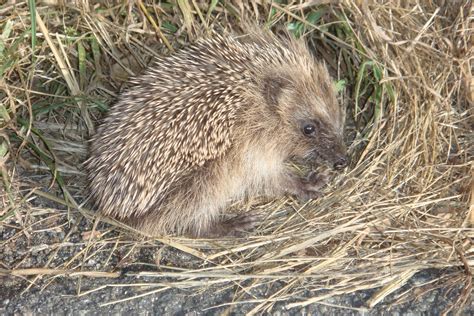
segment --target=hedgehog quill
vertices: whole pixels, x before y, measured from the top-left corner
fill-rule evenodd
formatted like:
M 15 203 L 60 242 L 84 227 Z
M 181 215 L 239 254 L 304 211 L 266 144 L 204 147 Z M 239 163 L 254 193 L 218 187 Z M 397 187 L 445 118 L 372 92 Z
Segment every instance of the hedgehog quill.
M 347 165 L 346 151 L 343 141 L 343 112 L 336 99 L 331 79 L 325 66 L 313 58 L 304 42 L 289 38 L 282 38 L 259 31 L 246 36 L 218 35 L 201 40 L 169 57 L 156 58 L 143 75 L 132 79 L 132 87 L 121 95 L 91 139 L 90 155 L 85 165 L 88 173 L 89 189 L 96 206 L 103 214 L 127 223 L 149 235 L 177 234 L 198 237 L 210 237 L 235 234 L 250 227 L 254 221 L 251 215 L 240 215 L 225 221 L 222 217 L 231 202 L 254 196 L 278 197 L 288 194 L 305 199 L 317 196 L 320 188 L 326 181 L 324 176 L 313 171 L 301 176 L 287 166 L 289 161 L 296 161 L 311 168 L 320 165 L 328 165 L 335 169 L 341 170 Z

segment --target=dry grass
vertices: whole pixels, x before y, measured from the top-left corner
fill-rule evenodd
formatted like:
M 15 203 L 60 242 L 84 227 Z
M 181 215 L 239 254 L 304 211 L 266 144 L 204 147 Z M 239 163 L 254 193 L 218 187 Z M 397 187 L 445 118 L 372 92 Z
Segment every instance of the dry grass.
M 11 1 L 0 7 L 0 164 L 2 176 L 0 222 L 0 248 L 13 250 L 11 255 L 4 254 L 0 262 L 0 274 L 28 280 L 25 292 L 41 278 L 45 287 L 58 276 L 118 278 L 121 269 L 134 265 L 134 254 L 141 249 L 153 249 L 155 262 L 145 262 L 128 275 L 146 276 L 152 281 L 108 286 L 141 287 L 143 296 L 175 288 L 235 287 L 236 295 L 230 305 L 251 302 L 255 313 L 271 309 L 276 302 L 286 302 L 290 308 L 323 301 L 332 296 L 364 289 L 378 289 L 366 305 L 370 308 L 402 286 L 417 272 L 430 268 L 454 268 L 447 275 L 401 293 L 396 300 L 411 299 L 436 287 L 450 288 L 461 284 L 462 292 L 451 307 L 459 311 L 471 296 L 474 261 L 474 191 L 472 181 L 472 106 L 473 11 L 470 1 L 409 1 L 387 1 L 369 5 L 364 1 L 321 1 L 281 3 L 261 1 L 227 1 L 223 2 L 179 1 L 152 5 L 151 1 L 123 2 L 78 0 L 67 6 L 51 6 L 47 0 L 35 7 L 33 2 Z M 324 197 L 304 205 L 290 199 L 242 206 L 264 208 L 269 215 L 257 232 L 245 239 L 198 240 L 170 237 L 155 239 L 135 237 L 117 224 L 107 225 L 82 206 L 84 181 L 80 165 L 86 154 L 86 140 L 128 76 L 140 71 L 152 55 L 167 54 L 213 28 L 238 29 L 244 19 L 258 20 L 266 25 L 285 26 L 314 45 L 316 54 L 325 60 L 337 78 L 342 102 L 348 106 L 348 128 L 353 164 Z M 193 266 L 176 259 L 171 266 L 162 264 L 161 252 L 166 248 L 179 250 L 193 258 Z M 263 297 L 251 294 L 254 288 L 271 285 L 278 280 L 280 286 Z M 101 288 L 84 291 L 78 286 L 78 295 L 90 295 Z M 17 254 L 19 246 L 25 248 L 21 255 Z

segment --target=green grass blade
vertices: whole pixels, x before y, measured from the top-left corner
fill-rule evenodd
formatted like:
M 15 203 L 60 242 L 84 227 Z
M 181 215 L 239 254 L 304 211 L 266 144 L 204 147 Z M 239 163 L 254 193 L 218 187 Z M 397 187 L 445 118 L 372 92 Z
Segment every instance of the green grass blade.
M 361 64 L 361 65 L 357 74 L 357 78 L 355 88 L 355 103 L 354 116 L 356 120 L 361 110 L 359 106 L 359 99 L 361 94 L 361 89 L 363 80 L 365 77 L 367 73 L 367 67 L 373 65 L 373 61 L 366 61 Z
M 79 84 L 81 91 L 84 91 L 84 87 L 85 89 L 87 75 L 86 74 L 86 59 L 87 59 L 86 55 L 86 51 L 81 41 L 78 41 L 77 46 L 78 50 L 79 68 Z
M 5 49 L 5 42 L 10 36 L 12 30 L 13 22 L 10 20 L 8 20 L 5 24 L 3 30 L 2 29 L 2 34 L 0 37 L 0 58 L 4 59 L 3 53 Z
M 35 0 L 29 0 L 28 3 L 30 13 L 31 23 L 31 43 L 32 49 L 33 51 L 36 45 L 36 5 Z

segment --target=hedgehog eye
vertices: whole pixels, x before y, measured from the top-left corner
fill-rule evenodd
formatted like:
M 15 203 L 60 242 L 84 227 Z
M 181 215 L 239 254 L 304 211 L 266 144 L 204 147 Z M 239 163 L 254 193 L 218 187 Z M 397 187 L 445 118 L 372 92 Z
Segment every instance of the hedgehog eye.
M 303 133 L 307 136 L 313 136 L 315 134 L 316 130 L 316 126 L 313 124 L 305 124 L 303 128 Z

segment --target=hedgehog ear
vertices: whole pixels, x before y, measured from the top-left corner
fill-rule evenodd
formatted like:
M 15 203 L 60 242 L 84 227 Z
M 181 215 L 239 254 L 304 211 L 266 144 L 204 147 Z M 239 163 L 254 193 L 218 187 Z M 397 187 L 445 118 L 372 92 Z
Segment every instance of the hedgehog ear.
M 282 93 L 284 88 L 288 85 L 288 81 L 281 77 L 275 77 L 269 76 L 264 79 L 263 86 L 263 95 L 268 105 L 273 106 L 278 105 L 278 100 Z

